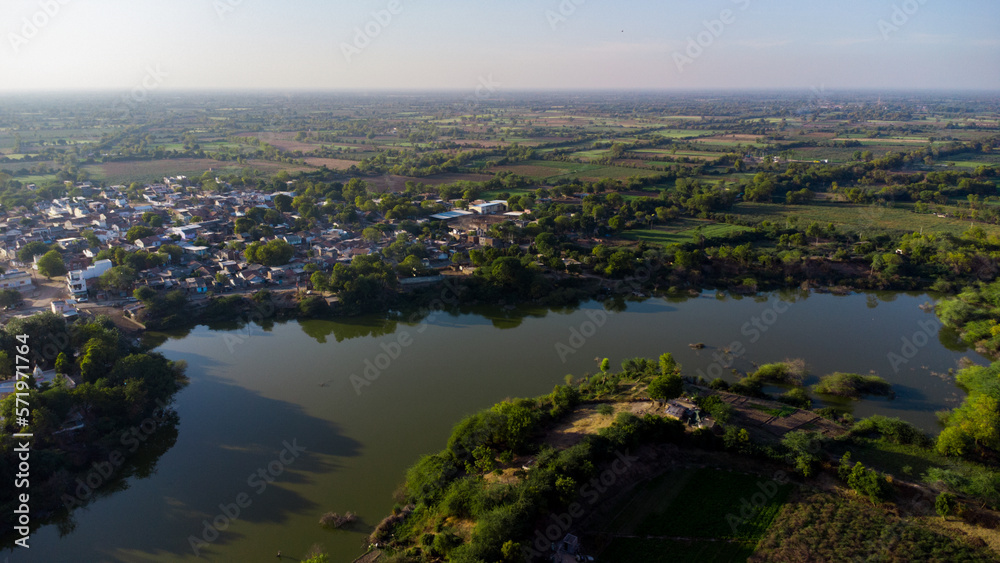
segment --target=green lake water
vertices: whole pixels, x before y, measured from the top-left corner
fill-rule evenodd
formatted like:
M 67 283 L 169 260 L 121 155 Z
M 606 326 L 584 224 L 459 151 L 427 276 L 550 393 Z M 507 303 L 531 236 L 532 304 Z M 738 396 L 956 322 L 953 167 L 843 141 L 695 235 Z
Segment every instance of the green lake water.
M 195 561 L 190 538 L 213 539 L 202 521 L 226 522 L 220 515 L 242 502 L 239 514 L 213 541 L 198 545 L 202 561 L 274 561 L 277 551 L 297 559 L 318 544 L 337 561 L 348 561 L 363 552 L 366 532 L 393 509 L 393 494 L 408 467 L 422 454 L 442 450 L 453 425 L 466 415 L 508 397 L 541 395 L 564 381 L 564 376 L 597 372 L 597 358 L 609 357 L 614 367 L 627 358 L 673 352 L 686 374 L 731 377 L 730 369 L 751 370 L 753 364 L 802 357 L 814 375 L 840 371 L 879 374 L 893 384 L 897 398 L 859 401 L 852 406 L 856 417 L 877 413 L 902 417 L 935 434 L 938 430 L 934 411 L 956 406 L 964 395 L 947 376 L 963 356 L 984 364 L 984 358 L 956 346 L 952 335 L 938 332 L 933 315 L 920 309 L 930 296 L 894 293 L 839 296 L 792 291 L 744 298 L 707 292 L 696 298 L 620 302 L 609 309 L 597 301 L 566 310 L 477 308 L 436 314 L 416 324 L 371 317 L 341 321 L 313 321 L 204 327 L 162 336 L 158 350 L 171 359 L 187 361 L 190 384 L 176 395 L 177 431 L 154 435 L 131 475 L 101 489 L 96 500 L 73 513 L 73 527 L 48 525 L 33 532 L 30 550 L 5 551 L 10 562 L 143 561 Z M 317 524 L 326 511 L 355 512 L 361 518 L 354 531 L 327 531 Z M 273 483 L 254 477 L 260 469 Z M 705 343 L 700 351 L 687 345 Z

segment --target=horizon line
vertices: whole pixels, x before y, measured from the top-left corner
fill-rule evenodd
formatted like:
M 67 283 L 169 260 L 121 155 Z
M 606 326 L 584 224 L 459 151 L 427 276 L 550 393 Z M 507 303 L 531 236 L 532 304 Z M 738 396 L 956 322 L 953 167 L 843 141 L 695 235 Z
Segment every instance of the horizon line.
M 146 93 L 151 97 L 167 94 L 256 94 L 297 93 L 328 94 L 351 93 L 408 94 L 466 94 L 472 90 L 466 87 L 417 88 L 363 87 L 349 88 L 279 87 L 175 87 L 158 89 Z M 714 93 L 761 93 L 816 92 L 815 87 L 744 87 L 734 86 L 730 87 L 636 87 L 632 88 L 612 87 L 607 88 L 593 87 L 538 87 L 504 88 L 501 94 L 490 95 L 490 99 L 499 99 L 503 94 L 600 93 L 617 94 L 640 93 Z M 950 87 L 898 87 L 894 88 L 860 87 L 830 88 L 821 86 L 821 94 L 840 93 L 952 93 L 1000 94 L 1000 88 Z M 0 96 L 50 94 L 121 94 L 134 88 L 105 88 L 16 89 L 0 89 Z

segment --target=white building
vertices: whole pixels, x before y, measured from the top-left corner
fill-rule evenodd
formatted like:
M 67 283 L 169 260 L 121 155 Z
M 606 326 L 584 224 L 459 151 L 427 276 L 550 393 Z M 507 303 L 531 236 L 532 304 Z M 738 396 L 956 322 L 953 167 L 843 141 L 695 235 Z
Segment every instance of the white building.
M 507 202 L 503 200 L 493 200 L 493 201 L 471 204 L 469 209 L 480 214 L 491 214 L 489 215 L 500 213 L 506 211 Z
M 19 270 L 12 270 L 0 276 L 0 289 L 16 289 L 20 291 L 23 288 L 32 286 L 32 279 L 29 273 Z
M 113 267 L 111 260 L 104 259 L 96 262 L 85 270 L 77 270 L 69 272 L 67 276 L 68 288 L 71 293 L 76 294 L 85 294 L 87 290 L 86 280 L 99 277 L 109 270 Z

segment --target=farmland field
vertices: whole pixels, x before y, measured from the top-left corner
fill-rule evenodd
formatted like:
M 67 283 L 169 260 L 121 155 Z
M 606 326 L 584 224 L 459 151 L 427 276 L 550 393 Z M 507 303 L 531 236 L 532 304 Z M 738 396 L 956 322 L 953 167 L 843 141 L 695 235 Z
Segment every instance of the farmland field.
M 308 164 L 316 167 L 326 166 L 331 169 L 340 170 L 348 169 L 351 165 L 356 165 L 359 161 L 354 160 L 327 158 L 307 158 L 303 160 Z
M 609 561 L 646 561 L 651 556 L 681 561 L 729 561 L 747 558 L 768 529 L 792 489 L 792 485 L 779 483 L 766 477 L 718 470 L 686 469 L 667 473 L 639 487 L 615 509 L 615 515 L 605 528 L 614 538 L 601 557 Z
M 656 135 L 677 139 L 686 139 L 717 134 L 719 131 L 707 130 L 668 129 L 656 131 Z
M 124 183 L 162 180 L 163 177 L 180 175 L 199 176 L 209 169 L 235 171 L 246 169 L 253 169 L 263 173 L 274 173 L 281 169 L 292 171 L 310 169 L 306 167 L 293 167 L 283 166 L 279 163 L 264 161 L 251 161 L 244 165 L 238 165 L 234 163 L 217 161 L 212 159 L 182 158 L 159 160 L 112 162 L 89 166 L 85 168 L 93 178 L 112 183 Z
M 843 202 L 817 202 L 808 206 L 793 207 L 774 204 L 744 202 L 734 207 L 732 214 L 740 216 L 751 216 L 784 221 L 784 217 L 796 217 L 805 224 L 815 221 L 823 225 L 831 222 L 840 227 L 845 227 L 853 231 L 869 229 L 876 225 L 882 228 L 906 233 L 921 231 L 932 233 L 961 235 L 971 226 L 970 222 L 952 218 L 941 218 L 931 214 L 920 214 L 912 213 L 910 204 L 897 204 L 889 206 L 852 204 Z M 976 223 L 990 234 L 1000 234 L 1000 226 Z
M 668 225 L 649 229 L 630 230 L 621 234 L 622 239 L 630 241 L 644 241 L 650 244 L 660 244 L 664 245 L 690 243 L 696 234 L 701 234 L 708 240 L 746 231 L 751 229 L 740 226 L 693 219 L 680 219 Z
M 973 547 L 970 542 L 942 534 L 947 529 L 936 516 L 933 522 L 916 518 L 903 518 L 874 508 L 868 503 L 858 498 L 849 498 L 817 491 L 796 495 L 783 507 L 762 539 L 751 561 L 755 563 L 769 561 L 799 561 L 804 553 L 809 553 L 811 559 L 818 561 L 901 561 L 982 562 L 998 560 L 996 554 L 985 547 Z

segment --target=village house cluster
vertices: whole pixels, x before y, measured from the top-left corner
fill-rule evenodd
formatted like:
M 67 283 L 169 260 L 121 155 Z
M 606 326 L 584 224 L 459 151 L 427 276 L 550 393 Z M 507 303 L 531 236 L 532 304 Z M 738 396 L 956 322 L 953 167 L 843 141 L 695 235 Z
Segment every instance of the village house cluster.
M 35 241 L 51 245 L 61 253 L 67 269 L 64 297 L 72 310 L 76 301 L 109 301 L 126 306 L 126 314 L 133 315 L 143 306 L 132 297 L 134 290 L 145 286 L 157 291 L 180 289 L 194 298 L 227 292 L 254 291 L 265 288 L 309 290 L 312 271 L 330 271 L 336 262 L 350 262 L 355 256 L 375 254 L 395 240 L 391 235 L 378 242 L 363 238 L 357 224 L 349 231 L 341 225 L 320 219 L 307 230 L 295 230 L 297 216 L 294 211 L 281 214 L 282 222 L 269 227 L 273 233 L 257 239 L 235 231 L 236 221 L 256 208 L 275 209 L 274 198 L 282 194 L 295 198 L 294 182 L 288 182 L 288 192 L 268 193 L 252 189 L 231 189 L 219 194 L 193 193 L 187 189 L 193 185 L 185 176 L 167 178 L 142 188 L 142 201 L 127 198 L 125 186 L 97 187 L 86 181 L 68 186 L 76 196 L 39 202 L 28 210 L 8 211 L 0 224 L 0 258 L 6 261 L 5 273 L 0 276 L 0 289 L 11 288 L 24 292 L 31 290 L 39 256 L 31 263 L 18 262 L 18 251 Z M 531 212 L 507 210 L 507 201 L 472 201 L 467 210 L 452 208 L 451 202 L 437 200 L 447 211 L 416 220 L 420 223 L 429 220 L 446 221 L 452 236 L 444 240 L 425 241 L 431 255 L 422 262 L 428 268 L 449 268 L 452 254 L 486 246 L 502 246 L 505 242 L 486 235 L 491 226 L 508 220 L 524 226 Z M 168 244 L 180 249 L 163 265 L 138 271 L 131 288 L 109 288 L 99 280 L 116 265 L 110 259 L 100 257 L 101 252 L 120 248 L 129 252 L 156 252 Z M 267 266 L 247 261 L 242 249 L 246 244 L 281 239 L 295 249 L 294 256 L 284 265 Z M 151 235 L 129 241 L 125 236 L 132 227 L 147 226 L 150 212 L 161 218 Z M 421 281 L 402 277 L 403 286 Z

